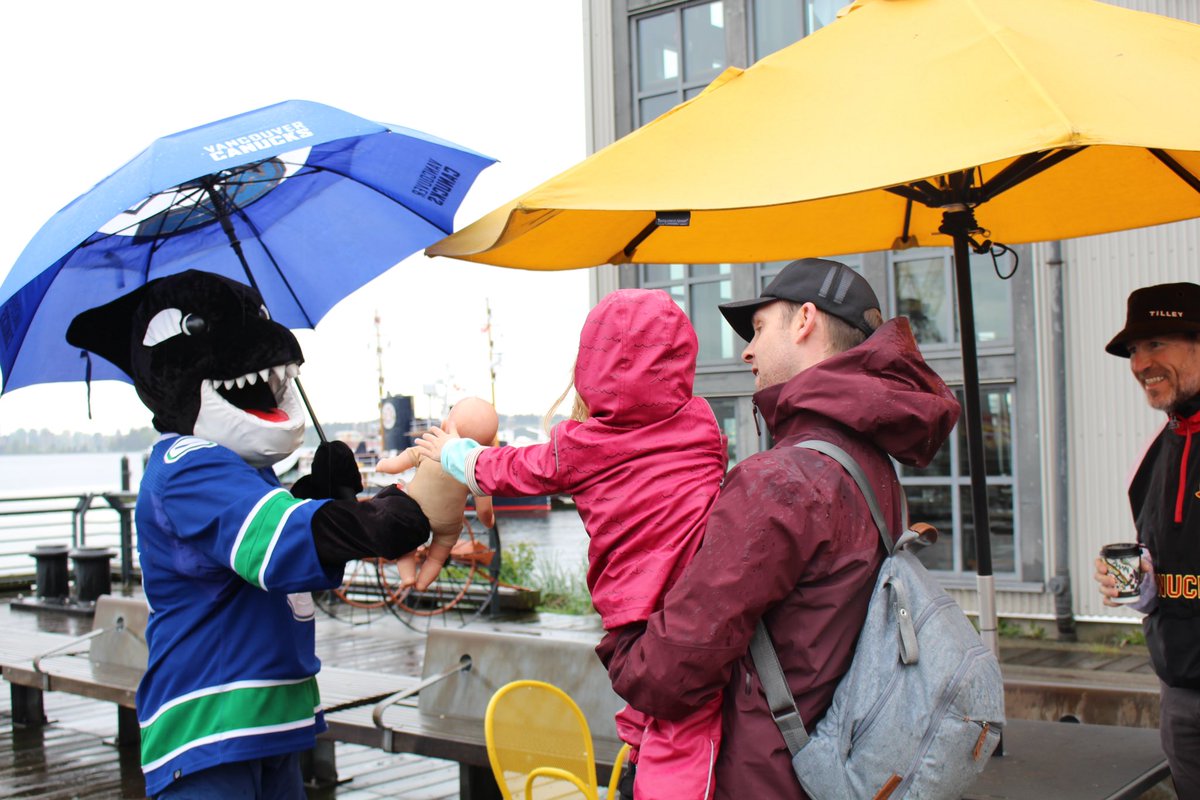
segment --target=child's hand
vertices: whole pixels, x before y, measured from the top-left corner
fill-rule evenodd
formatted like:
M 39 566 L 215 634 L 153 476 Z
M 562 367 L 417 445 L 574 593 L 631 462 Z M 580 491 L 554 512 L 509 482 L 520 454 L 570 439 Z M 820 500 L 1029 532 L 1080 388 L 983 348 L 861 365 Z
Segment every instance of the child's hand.
M 450 555 L 452 547 L 459 540 L 459 531 L 448 534 L 435 534 L 432 541 L 429 545 L 426 556 L 416 580 L 416 587 L 418 591 L 424 591 L 435 581 Z
M 422 454 L 431 459 L 440 461 L 441 452 L 444 445 L 454 437 L 451 432 L 444 431 L 441 427 L 434 426 L 415 442 L 415 446 L 420 449 Z
M 396 564 L 399 576 L 399 587 L 401 591 L 407 590 L 416 584 L 417 577 L 417 561 L 416 552 L 415 550 L 397 559 Z

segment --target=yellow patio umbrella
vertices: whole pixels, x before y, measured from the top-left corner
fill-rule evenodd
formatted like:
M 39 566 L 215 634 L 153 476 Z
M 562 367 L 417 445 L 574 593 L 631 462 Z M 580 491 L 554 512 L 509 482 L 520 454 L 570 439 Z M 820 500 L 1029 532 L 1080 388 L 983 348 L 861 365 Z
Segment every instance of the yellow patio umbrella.
M 428 249 L 426 253 L 526 269 L 565 269 L 609 263 L 701 263 L 763 261 L 917 246 L 954 246 L 963 360 L 967 434 L 980 588 L 980 626 L 994 650 L 997 642 L 968 248 L 1073 237 L 1200 217 L 1200 26 L 1089 0 L 857 0 L 832 24 L 744 70 L 728 69 L 705 92 Z
M 982 204 L 978 222 L 1007 244 L 1065 238 L 1200 216 L 1200 26 L 1089 0 L 859 0 L 832 24 L 745 69 L 730 69 L 696 97 L 428 249 L 431 254 L 525 269 L 566 269 L 607 263 L 740 262 L 887 249 L 907 233 L 910 244 L 950 246 L 941 208 L 954 203 Z M 634 243 L 660 212 L 691 211 L 687 227 L 665 227 Z

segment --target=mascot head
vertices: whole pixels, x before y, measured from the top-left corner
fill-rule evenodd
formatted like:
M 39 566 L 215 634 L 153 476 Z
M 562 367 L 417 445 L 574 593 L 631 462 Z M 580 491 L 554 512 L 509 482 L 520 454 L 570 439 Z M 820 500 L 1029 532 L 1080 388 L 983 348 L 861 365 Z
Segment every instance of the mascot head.
M 154 414 L 153 423 L 157 431 L 192 434 L 230 448 L 256 467 L 268 466 L 294 451 L 303 440 L 304 416 L 293 381 L 304 358 L 294 335 L 284 326 L 271 320 L 258 291 L 213 273 L 191 270 L 152 281 L 105 305 L 78 314 L 65 335 L 69 343 L 107 359 L 131 377 L 139 397 Z

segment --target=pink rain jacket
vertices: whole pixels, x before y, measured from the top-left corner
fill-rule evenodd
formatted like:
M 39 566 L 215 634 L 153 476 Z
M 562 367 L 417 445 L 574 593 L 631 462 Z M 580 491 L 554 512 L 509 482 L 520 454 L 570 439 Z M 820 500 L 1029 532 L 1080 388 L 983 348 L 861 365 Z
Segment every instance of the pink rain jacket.
M 861 491 L 838 463 L 820 453 L 792 446 L 806 439 L 825 439 L 843 448 L 860 463 L 875 491 L 893 536 L 901 534 L 901 489 L 888 456 L 908 465 L 926 466 L 949 436 L 961 410 L 954 396 L 922 358 L 905 318 L 890 320 L 864 342 L 754 396 L 776 442 L 774 448 L 744 460 L 731 470 L 711 515 L 700 551 L 647 624 L 632 626 L 605 639 L 599 650 L 618 694 L 642 712 L 667 720 L 681 718 L 723 695 L 723 740 L 716 767 L 716 798 L 796 800 L 805 796 L 791 768 L 789 753 L 768 707 L 747 649 L 758 619 L 762 618 L 775 645 L 790 688 L 809 731 L 822 718 L 844 673 L 848 669 L 884 551 Z M 953 546 L 947 536 L 937 547 Z
M 482 449 L 474 463 L 474 480 L 483 492 L 497 497 L 564 493 L 572 495 L 590 539 L 587 583 L 606 630 L 646 619 L 698 548 L 706 518 L 718 492 L 726 463 L 725 442 L 708 402 L 692 395 L 698 341 L 688 318 L 663 290 L 627 289 L 608 294 L 589 314 L 582 329 L 574 376 L 575 388 L 592 415 L 585 422 L 567 421 L 555 426 L 548 444 Z

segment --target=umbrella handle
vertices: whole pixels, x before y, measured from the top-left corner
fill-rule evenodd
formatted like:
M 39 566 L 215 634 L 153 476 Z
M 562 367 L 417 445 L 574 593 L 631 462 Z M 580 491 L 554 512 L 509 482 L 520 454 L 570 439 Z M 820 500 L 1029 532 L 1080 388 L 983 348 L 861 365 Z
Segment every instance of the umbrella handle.
M 316 431 L 319 437 L 321 443 L 326 443 L 327 439 L 298 377 L 293 379 L 296 387 Z

